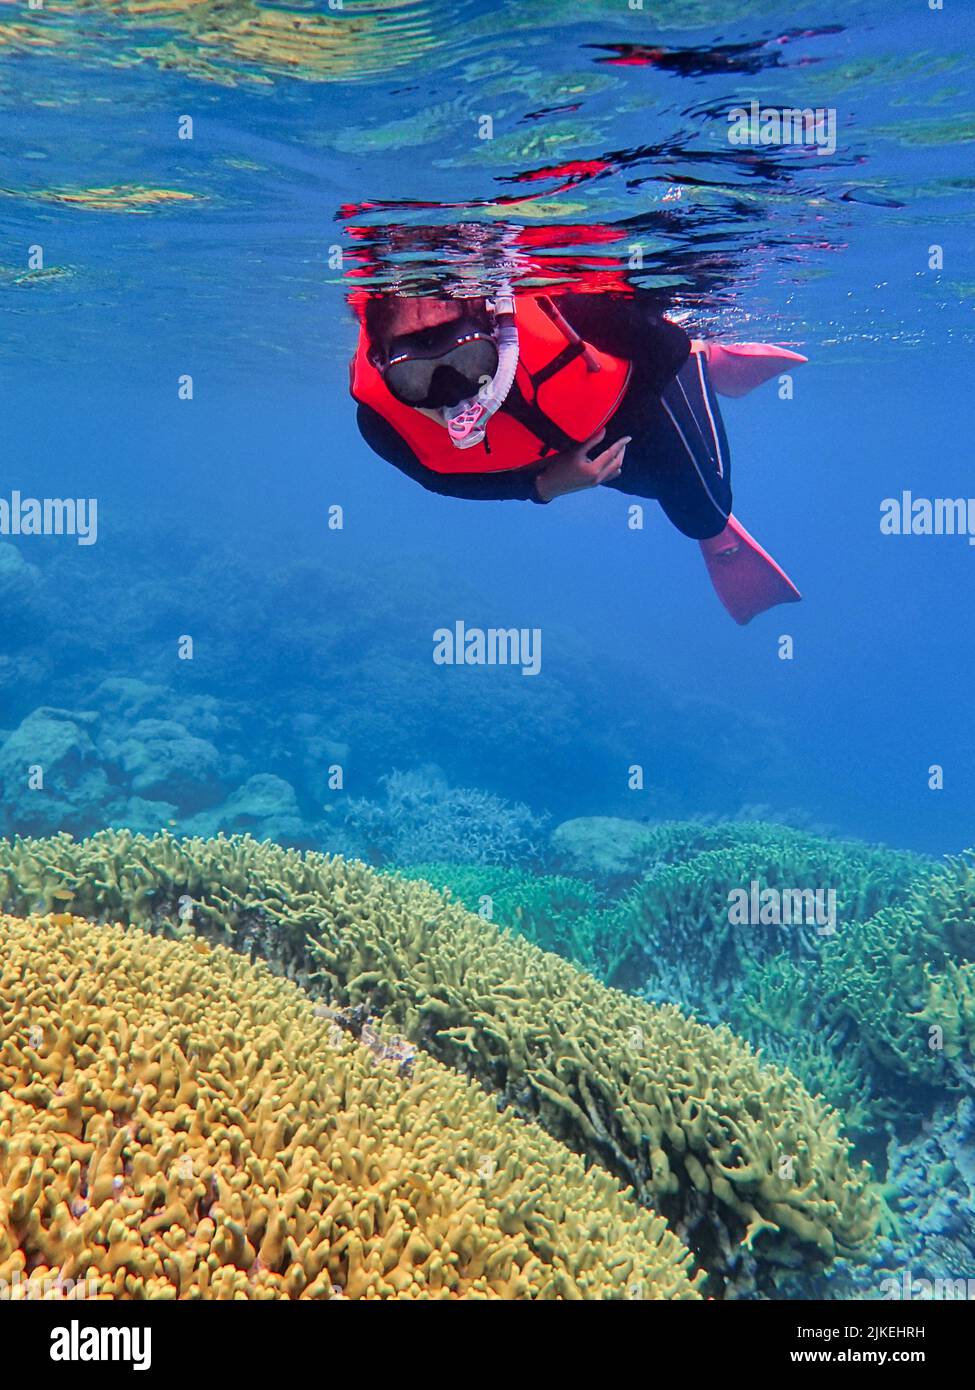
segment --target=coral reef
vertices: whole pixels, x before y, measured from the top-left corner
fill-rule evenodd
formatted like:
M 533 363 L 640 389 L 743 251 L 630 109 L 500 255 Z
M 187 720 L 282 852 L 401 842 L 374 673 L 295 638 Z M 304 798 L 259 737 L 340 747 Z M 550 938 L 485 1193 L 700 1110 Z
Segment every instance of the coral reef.
M 652 1002 L 675 1002 L 704 1022 L 728 1023 L 772 1061 L 789 1067 L 809 1089 L 842 1111 L 848 1132 L 876 1159 L 882 1159 L 885 1134 L 897 1123 L 919 1123 L 925 1098 L 897 1086 L 882 1056 L 869 1043 L 871 1004 L 864 998 L 862 1010 L 838 1006 L 834 991 L 855 992 L 862 975 L 863 921 L 913 895 L 922 895 L 936 862 L 911 853 L 830 838 L 768 822 L 664 822 L 633 829 L 627 844 L 632 869 L 642 860 L 644 874 L 616 904 L 605 907 L 590 923 L 597 970 L 611 984 L 633 990 Z M 730 894 L 754 886 L 758 893 L 798 891 L 833 895 L 833 922 L 824 930 L 810 922 L 733 923 L 729 914 Z M 588 838 L 600 845 L 602 828 L 597 817 L 586 826 Z M 889 943 L 877 940 L 877 954 L 889 963 Z
M 647 825 L 594 816 L 556 828 L 549 858 L 587 870 L 597 882 L 501 869 L 432 864 L 407 871 L 449 891 L 471 909 L 592 971 L 608 983 L 631 990 L 653 1003 L 674 1003 L 707 1024 L 727 1023 L 773 1062 L 789 1067 L 807 1087 L 843 1112 L 847 1131 L 882 1160 L 887 1129 L 897 1121 L 919 1123 L 924 1099 L 895 1085 L 893 1075 L 871 1051 L 853 1014 L 837 1007 L 823 974 L 822 960 L 835 936 L 855 942 L 863 929 L 852 919 L 907 897 L 911 885 L 932 871 L 934 863 L 909 853 L 839 841 L 774 824 L 755 822 L 670 822 Z M 835 932 L 824 934 L 807 924 L 731 924 L 728 894 L 754 883 L 763 889 L 831 889 L 835 894 Z M 612 894 L 642 869 L 643 875 L 621 898 Z M 840 974 L 858 978 L 844 954 Z
M 761 1065 L 751 1049 L 725 1029 L 712 1029 L 688 1019 L 673 1007 L 654 1008 L 614 990 L 459 907 L 424 885 L 377 875 L 361 864 L 259 844 L 248 837 L 203 841 L 103 832 L 80 844 L 67 836 L 0 844 L 0 899 L 12 910 L 70 908 L 89 918 L 128 921 L 170 931 L 183 922 L 181 903 L 191 901 L 197 931 L 264 955 L 279 969 L 305 982 L 313 975 L 333 1008 L 362 1004 L 393 1029 L 452 1067 L 467 1072 L 564 1143 L 633 1186 L 640 1200 L 668 1216 L 711 1274 L 740 1288 L 770 1282 L 777 1266 L 820 1261 L 870 1245 L 879 1213 L 867 1171 L 851 1165 L 838 1114 L 808 1094 L 789 1072 Z
M 276 776 L 293 788 L 303 825 L 300 834 L 275 829 L 279 815 L 257 824 L 258 806 L 242 808 L 254 833 L 306 848 L 363 854 L 342 823 L 348 801 L 375 821 L 395 811 L 380 780 L 396 768 L 413 777 L 434 759 L 459 810 L 495 827 L 523 803 L 561 819 L 577 810 L 582 786 L 596 804 L 636 803 L 619 789 L 613 769 L 625 764 L 633 737 L 628 721 L 637 705 L 679 750 L 657 770 L 655 805 L 660 813 L 688 813 L 688 767 L 720 804 L 736 803 L 739 770 L 727 752 L 736 740 L 762 750 L 756 769 L 772 794 L 790 783 L 791 769 L 779 746 L 739 718 L 721 746 L 698 741 L 699 720 L 719 713 L 686 705 L 649 672 L 625 672 L 609 659 L 595 669 L 570 628 L 551 625 L 545 677 L 545 740 L 538 739 L 540 708 L 535 686 L 500 668 L 484 668 L 472 679 L 457 679 L 421 657 L 433 621 L 430 596 L 444 585 L 469 612 L 484 598 L 475 581 L 458 580 L 451 564 L 433 559 L 406 572 L 392 560 L 349 574 L 343 565 L 295 562 L 292 552 L 262 555 L 261 584 L 254 585 L 253 565 L 211 531 L 181 524 L 163 539 L 115 520 L 113 554 L 101 548 L 0 543 L 0 616 L 6 640 L 0 660 L 0 745 L 39 709 L 57 704 L 91 739 L 85 766 L 104 777 L 73 790 L 50 815 L 36 804 L 43 794 L 27 789 L 23 737 L 0 796 L 0 833 L 88 833 L 104 827 L 203 829 L 196 820 L 234 799 L 234 813 L 252 776 Z M 443 842 L 416 846 L 410 857 L 453 860 L 470 848 Z M 176 649 L 189 612 L 193 612 L 193 659 L 180 660 Z M 198 768 L 185 758 L 194 739 L 211 745 Z M 508 803 L 504 813 L 484 801 L 490 793 Z M 261 632 L 260 659 L 255 659 L 254 632 Z M 526 839 L 542 846 L 534 828 Z
M 953 1105 L 943 1105 L 924 1123 L 921 1133 L 906 1144 L 891 1141 L 888 1158 L 887 1184 L 896 1195 L 902 1235 L 902 1251 L 906 1250 L 914 1274 L 929 1279 L 975 1278 L 975 1099 L 968 1095 Z
M 968 1095 L 952 1104 L 943 1103 L 925 1120 L 919 1133 L 904 1143 L 892 1138 L 888 1146 L 886 1194 L 893 1213 L 889 1232 L 879 1239 L 865 1260 L 859 1262 L 835 1261 L 827 1274 L 785 1283 L 783 1291 L 798 1297 L 869 1300 L 971 1300 L 975 1295 L 975 1101 Z
M 221 778 L 240 769 L 240 765 L 228 767 L 212 742 L 192 735 L 184 725 L 172 720 L 145 719 L 137 721 L 118 749 L 118 760 L 135 795 L 149 799 L 169 798 L 193 811 L 217 797 L 221 789 Z
M 552 864 L 567 873 L 594 880 L 611 892 L 618 892 L 664 866 L 688 864 L 706 852 L 746 849 L 758 863 L 797 863 L 803 871 L 841 877 L 849 898 L 857 888 L 862 895 L 847 905 L 858 918 L 870 914 L 888 901 L 891 880 L 905 888 L 927 862 L 922 856 L 814 833 L 769 820 L 752 819 L 635 821 L 611 816 L 588 816 L 564 822 L 552 831 L 550 855 Z
M 395 773 L 380 779 L 386 795 L 382 803 L 353 798 L 348 803 L 343 822 L 344 835 L 356 854 L 372 863 L 408 865 L 429 860 L 434 855 L 444 856 L 455 864 L 509 864 L 534 858 L 543 822 L 524 805 L 507 803 L 493 794 L 473 789 L 451 788 L 438 768 L 427 767 L 412 773 Z
M 599 975 L 603 973 L 599 925 L 602 913 L 595 886 L 580 879 L 533 873 L 514 867 L 429 863 L 396 870 L 402 877 L 424 881 L 447 892 L 469 910 L 501 927 L 510 927 L 543 950 L 552 951 Z
M 6 805 L 19 807 L 18 823 L 24 833 L 46 834 L 61 829 L 67 822 L 90 830 L 101 821 L 101 808 L 112 800 L 113 790 L 105 768 L 100 765 L 92 736 L 98 716 L 92 712 L 74 712 L 42 706 L 31 713 L 0 745 L 0 795 Z
M 287 845 L 304 845 L 313 843 L 316 831 L 303 818 L 294 788 L 285 780 L 272 774 L 255 774 L 239 787 L 217 808 L 200 813 L 186 823 L 186 832 L 206 837 L 218 833 L 248 832 L 258 839 L 271 839 Z
M 639 1209 L 608 1174 L 589 1170 L 541 1130 L 502 1114 L 480 1088 L 424 1057 L 406 1074 L 320 1018 L 299 990 L 225 948 L 154 938 L 132 928 L 96 926 L 65 913 L 38 919 L 0 918 L 0 1277 L 95 1279 L 101 1296 L 137 1298 L 691 1298 L 699 1296 L 688 1253 L 660 1218 Z
M 553 830 L 550 840 L 550 855 L 553 865 L 565 874 L 591 879 L 611 891 L 617 891 L 633 882 L 659 857 L 649 824 L 619 817 L 603 816 L 586 816 L 564 821 Z
M 908 897 L 857 923 L 828 944 L 823 953 L 823 986 L 833 1018 L 852 1020 L 873 1058 L 896 1075 L 924 1085 L 950 1089 L 975 1086 L 975 854 L 946 859 L 936 871 L 918 882 Z
M 20 832 L 46 834 L 66 828 L 85 834 L 108 822 L 145 833 L 178 824 L 195 833 L 211 834 L 221 830 L 247 830 L 258 836 L 304 847 L 321 846 L 326 833 L 325 822 L 305 818 L 293 785 L 271 773 L 256 773 L 234 787 L 247 768 L 244 756 L 219 748 L 213 740 L 233 737 L 236 721 L 223 703 L 208 696 L 188 696 L 176 702 L 164 688 L 131 678 L 108 678 L 93 692 L 96 709 L 77 711 L 43 706 L 34 710 L 4 737 L 0 732 L 0 820 L 15 824 Z M 154 708 L 179 717 L 145 717 Z
M 813 1094 L 821 1095 L 843 1115 L 845 1130 L 874 1162 L 882 1162 L 886 1133 L 897 1123 L 920 1121 L 920 1099 L 892 1085 L 893 1078 L 875 1063 L 858 1030 L 837 1017 L 826 1007 L 820 973 L 813 962 L 774 958 L 746 966 L 737 991 L 728 1001 L 726 1023 L 760 1050 L 762 1056 L 792 1070 Z
M 677 822 L 654 827 L 655 850 L 647 849 L 649 870 L 618 907 L 617 936 L 629 945 L 609 981 L 628 988 L 658 977 L 678 976 L 683 999 L 698 1012 L 722 1017 L 727 996 L 737 989 L 745 964 L 770 958 L 817 958 L 824 942 L 905 893 L 926 862 L 914 854 L 820 837 L 774 825 L 731 822 L 703 829 Z M 835 894 L 835 921 L 830 924 L 735 923 L 729 910 L 732 893 L 751 890 L 752 883 L 762 890 L 801 890 Z

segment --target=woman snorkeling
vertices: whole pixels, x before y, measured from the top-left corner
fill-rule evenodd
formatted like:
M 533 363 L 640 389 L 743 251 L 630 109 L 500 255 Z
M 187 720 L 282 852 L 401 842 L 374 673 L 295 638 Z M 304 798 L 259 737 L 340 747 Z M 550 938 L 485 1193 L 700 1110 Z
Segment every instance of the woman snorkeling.
M 429 490 L 448 496 L 486 501 L 519 500 L 547 504 L 568 493 L 600 485 L 659 503 L 671 522 L 686 536 L 699 541 L 714 588 L 730 614 L 741 624 L 777 604 L 800 600 L 798 589 L 732 515 L 730 453 L 715 393 L 737 396 L 806 358 L 785 349 L 755 344 L 729 346 L 695 340 L 653 309 L 649 295 L 613 293 L 542 296 L 499 294 L 493 299 L 370 295 L 359 305 L 360 339 L 350 371 L 360 433 L 375 452 Z

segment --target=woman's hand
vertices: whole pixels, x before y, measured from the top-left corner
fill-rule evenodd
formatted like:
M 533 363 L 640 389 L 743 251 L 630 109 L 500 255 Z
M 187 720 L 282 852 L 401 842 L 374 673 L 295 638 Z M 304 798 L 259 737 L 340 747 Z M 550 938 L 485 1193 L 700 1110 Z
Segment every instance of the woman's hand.
M 620 476 L 626 446 L 632 440 L 629 436 L 621 438 L 593 459 L 588 458 L 588 451 L 604 439 L 606 431 L 604 427 L 584 442 L 559 454 L 536 476 L 535 485 L 538 496 L 546 503 L 561 495 L 597 486 Z

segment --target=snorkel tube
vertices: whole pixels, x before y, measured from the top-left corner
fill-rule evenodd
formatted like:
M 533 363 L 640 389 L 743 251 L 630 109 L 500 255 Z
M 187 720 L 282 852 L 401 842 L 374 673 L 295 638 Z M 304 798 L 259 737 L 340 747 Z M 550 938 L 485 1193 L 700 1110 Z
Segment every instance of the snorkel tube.
M 452 444 L 459 449 L 472 448 L 483 441 L 488 423 L 493 415 L 503 404 L 513 385 L 519 357 L 519 348 L 514 297 L 508 289 L 493 300 L 497 327 L 498 367 L 493 377 L 481 387 L 476 396 L 460 402 L 456 406 L 444 408 L 441 413 Z

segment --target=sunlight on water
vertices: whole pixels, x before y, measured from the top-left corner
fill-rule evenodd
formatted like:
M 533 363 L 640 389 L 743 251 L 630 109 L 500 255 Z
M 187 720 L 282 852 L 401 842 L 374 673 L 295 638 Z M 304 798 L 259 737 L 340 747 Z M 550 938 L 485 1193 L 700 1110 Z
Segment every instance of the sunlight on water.
M 764 323 L 791 340 L 916 343 L 935 312 L 950 332 L 968 337 L 971 315 L 955 308 L 954 276 L 923 277 L 882 308 L 868 291 L 846 305 L 842 335 L 827 320 L 828 306 L 851 280 L 863 284 L 872 261 L 911 236 L 971 222 L 966 150 L 975 116 L 952 109 L 975 65 L 963 24 L 951 27 L 953 45 L 918 49 L 908 13 L 850 3 L 784 26 L 768 4 L 647 5 L 636 14 L 615 3 L 582 3 L 559 17 L 559 43 L 549 42 L 557 7 L 536 3 L 303 5 L 160 3 L 49 5 L 35 14 L 9 4 L 0 33 L 11 141 L 0 201 L 6 239 L 23 239 L 39 215 L 56 236 L 57 277 L 2 272 L 9 309 L 19 314 L 26 291 L 74 314 L 79 361 L 98 332 L 92 302 L 122 304 L 130 274 L 141 284 L 142 311 L 163 331 L 166 298 L 180 282 L 187 312 L 213 319 L 209 291 L 244 290 L 235 332 L 295 356 L 286 331 L 299 307 L 331 284 L 476 287 L 513 273 L 517 283 L 609 288 L 624 281 L 660 289 L 714 330 Z M 835 145 L 731 145 L 727 113 L 752 103 L 835 109 Z M 185 109 L 200 132 L 194 142 L 173 143 L 171 127 Z M 124 215 L 153 217 L 153 228 L 126 230 L 114 221 Z M 47 355 L 53 348 L 21 337 L 5 349 Z M 78 220 L 92 211 L 108 219 L 98 232 Z

